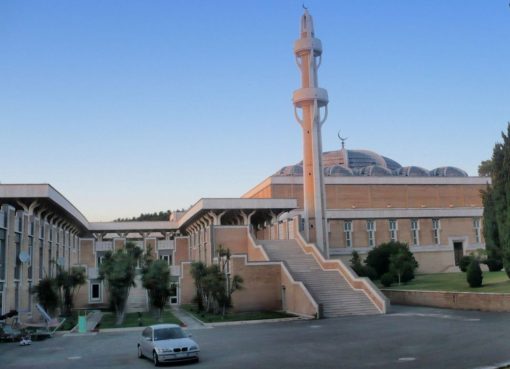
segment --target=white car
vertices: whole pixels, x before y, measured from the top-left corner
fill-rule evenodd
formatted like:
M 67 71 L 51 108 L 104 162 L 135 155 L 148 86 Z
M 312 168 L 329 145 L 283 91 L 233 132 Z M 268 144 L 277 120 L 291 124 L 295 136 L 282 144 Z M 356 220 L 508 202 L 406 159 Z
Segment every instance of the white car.
M 138 341 L 138 357 L 141 358 L 145 357 L 152 358 L 155 366 L 157 366 L 161 363 L 165 362 L 184 361 L 191 360 L 199 362 L 199 345 L 193 340 L 177 324 L 159 324 L 150 326 L 144 329 Z

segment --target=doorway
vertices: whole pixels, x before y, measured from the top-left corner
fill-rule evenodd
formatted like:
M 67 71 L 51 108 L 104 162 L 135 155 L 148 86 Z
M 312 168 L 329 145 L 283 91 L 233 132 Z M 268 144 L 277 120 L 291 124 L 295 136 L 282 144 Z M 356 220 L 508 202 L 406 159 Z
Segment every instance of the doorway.
M 453 244 L 454 252 L 455 266 L 458 266 L 460 262 L 460 260 L 463 256 L 463 242 L 461 241 L 454 241 Z

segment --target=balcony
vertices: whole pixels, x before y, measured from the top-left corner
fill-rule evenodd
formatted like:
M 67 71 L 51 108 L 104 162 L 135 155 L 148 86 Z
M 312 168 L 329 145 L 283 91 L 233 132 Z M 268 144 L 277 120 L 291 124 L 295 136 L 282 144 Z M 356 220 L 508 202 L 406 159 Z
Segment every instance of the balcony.
M 112 251 L 113 249 L 113 245 L 112 241 L 96 241 L 95 246 L 95 251 Z
M 172 250 L 175 248 L 175 244 L 174 240 L 158 240 L 157 243 L 157 249 L 160 250 Z
M 181 274 L 181 267 L 179 266 L 170 266 L 170 275 L 173 276 L 180 276 Z

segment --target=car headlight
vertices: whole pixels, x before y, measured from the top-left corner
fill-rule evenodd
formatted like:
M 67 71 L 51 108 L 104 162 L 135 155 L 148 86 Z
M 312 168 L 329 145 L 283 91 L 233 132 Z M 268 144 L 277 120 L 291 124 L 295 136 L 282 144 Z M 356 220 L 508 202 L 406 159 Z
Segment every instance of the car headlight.
M 173 352 L 173 349 L 169 348 L 157 348 L 155 349 L 158 354 L 165 353 Z
M 198 350 L 198 347 L 196 346 L 192 346 L 188 349 L 191 350 Z

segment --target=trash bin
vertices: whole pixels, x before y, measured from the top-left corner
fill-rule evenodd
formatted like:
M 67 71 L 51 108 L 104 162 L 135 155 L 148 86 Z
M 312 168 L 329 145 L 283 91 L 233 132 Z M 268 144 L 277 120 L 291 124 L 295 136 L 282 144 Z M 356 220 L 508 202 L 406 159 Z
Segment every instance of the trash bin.
M 81 333 L 86 333 L 87 331 L 87 322 L 86 315 L 80 315 L 78 318 L 78 332 Z

